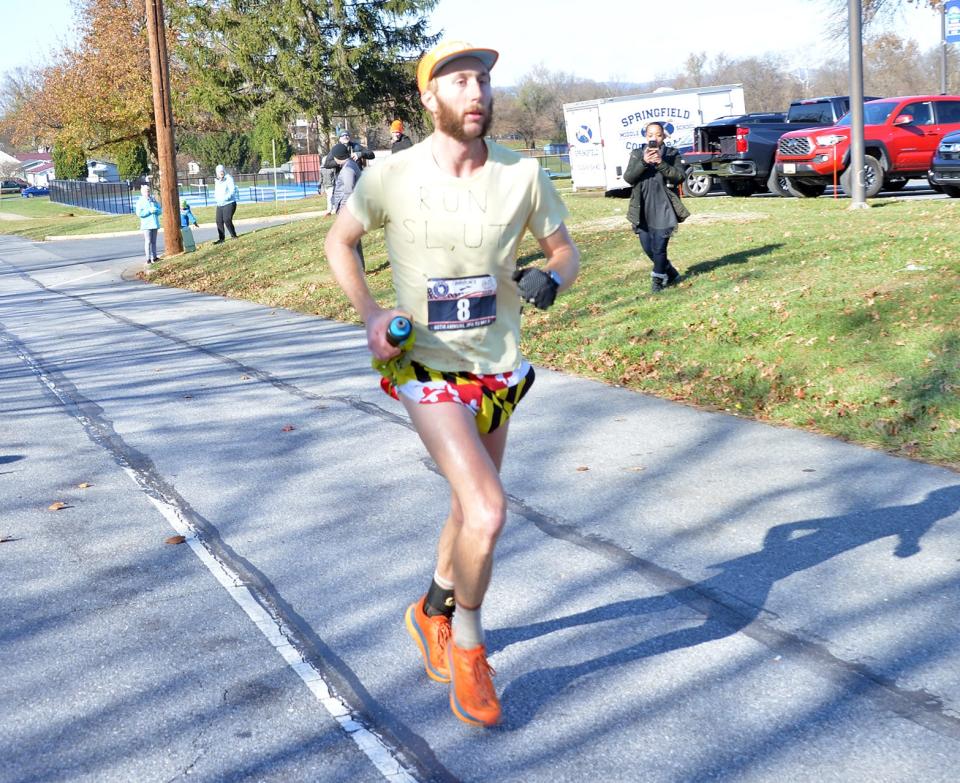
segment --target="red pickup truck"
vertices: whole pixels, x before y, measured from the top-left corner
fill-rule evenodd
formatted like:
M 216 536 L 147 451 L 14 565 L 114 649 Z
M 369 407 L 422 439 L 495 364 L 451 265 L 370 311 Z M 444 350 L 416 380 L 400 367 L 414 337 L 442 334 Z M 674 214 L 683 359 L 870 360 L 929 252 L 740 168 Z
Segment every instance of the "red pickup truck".
M 901 190 L 910 178 L 925 177 L 940 139 L 947 133 L 960 129 L 960 95 L 926 95 L 877 99 L 864 104 L 865 159 L 863 177 L 865 197 L 874 197 L 882 190 Z M 850 113 L 833 126 L 786 133 L 779 140 L 775 164 L 777 172 L 788 180 L 791 192 L 802 197 L 818 197 L 836 177 L 845 193 L 851 194 L 853 173 L 849 167 L 850 151 Z

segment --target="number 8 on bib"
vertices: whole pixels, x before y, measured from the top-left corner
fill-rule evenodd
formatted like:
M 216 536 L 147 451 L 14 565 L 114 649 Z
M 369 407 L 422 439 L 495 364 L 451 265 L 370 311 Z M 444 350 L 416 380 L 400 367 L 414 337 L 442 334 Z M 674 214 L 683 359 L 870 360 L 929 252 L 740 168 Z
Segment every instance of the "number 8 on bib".
M 427 280 L 428 328 L 432 331 L 443 331 L 475 328 L 488 325 L 496 321 L 496 300 L 497 282 L 496 277 L 489 275 L 460 278 L 431 278 Z

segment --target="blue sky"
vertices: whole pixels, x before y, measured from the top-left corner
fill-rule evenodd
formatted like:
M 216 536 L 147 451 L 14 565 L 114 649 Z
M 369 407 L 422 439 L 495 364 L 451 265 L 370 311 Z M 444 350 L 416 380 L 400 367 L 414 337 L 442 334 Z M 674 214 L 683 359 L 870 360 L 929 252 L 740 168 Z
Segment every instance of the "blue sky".
M 550 69 L 600 81 L 644 82 L 679 70 L 690 51 L 724 52 L 732 58 L 778 52 L 794 67 L 813 66 L 823 57 L 845 55 L 845 49 L 824 43 L 826 0 L 678 0 L 642 3 L 637 0 L 554 0 L 545 4 L 511 0 L 440 0 L 431 18 L 434 31 L 444 29 L 447 37 L 461 38 L 500 50 L 501 57 L 494 74 L 494 84 L 513 84 L 540 62 Z M 4 32 L 0 53 L 0 75 L 20 65 L 41 63 L 59 43 L 70 40 L 74 14 L 70 0 L 0 0 L 0 18 Z M 908 6 L 896 28 L 928 50 L 939 42 L 940 26 L 938 13 Z M 731 21 L 729 9 L 736 8 L 736 22 Z M 696 30 L 705 31 L 700 41 Z

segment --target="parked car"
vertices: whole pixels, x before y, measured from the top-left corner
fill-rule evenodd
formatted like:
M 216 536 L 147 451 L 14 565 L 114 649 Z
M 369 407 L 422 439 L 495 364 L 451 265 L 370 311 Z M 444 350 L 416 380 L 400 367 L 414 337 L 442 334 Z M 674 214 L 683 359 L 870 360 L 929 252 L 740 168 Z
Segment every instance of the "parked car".
M 945 134 L 960 130 L 960 95 L 921 95 L 880 99 L 864 103 L 864 196 L 870 199 L 883 190 L 901 190 L 911 178 L 926 177 L 941 139 Z M 849 113 L 833 127 L 787 133 L 779 139 L 775 166 L 777 172 L 787 178 L 795 195 L 817 197 L 837 177 L 844 193 L 851 194 L 854 173 L 850 167 L 850 117 Z
M 952 198 L 960 198 L 960 132 L 954 132 L 946 135 L 942 138 L 934 155 L 930 169 L 927 176 L 929 183 L 936 189 L 940 190 Z
M 718 179 L 727 195 L 745 197 L 758 192 L 768 191 L 781 196 L 790 195 L 787 181 L 775 173 L 775 158 L 779 138 L 786 132 L 833 125 L 850 109 L 849 96 L 830 96 L 793 100 L 785 113 L 757 113 L 721 118 L 694 130 L 694 143 L 697 151 L 686 157 L 698 172 L 709 174 Z M 873 96 L 864 99 L 875 100 Z
M 766 183 L 753 182 L 757 174 L 754 162 L 743 164 L 741 160 L 747 151 L 746 139 L 753 126 L 768 124 L 782 125 L 785 120 L 785 113 L 751 113 L 726 116 L 694 129 L 694 146 L 682 155 L 690 167 L 683 192 L 694 197 L 704 196 L 718 183 L 729 196 L 748 196 L 766 187 Z
M 21 192 L 21 197 L 28 198 L 42 196 L 49 196 L 49 188 L 38 186 L 30 186 L 25 188 Z
M 20 193 L 24 186 L 21 181 L 13 179 L 8 179 L 0 181 L 0 194 L 5 193 Z

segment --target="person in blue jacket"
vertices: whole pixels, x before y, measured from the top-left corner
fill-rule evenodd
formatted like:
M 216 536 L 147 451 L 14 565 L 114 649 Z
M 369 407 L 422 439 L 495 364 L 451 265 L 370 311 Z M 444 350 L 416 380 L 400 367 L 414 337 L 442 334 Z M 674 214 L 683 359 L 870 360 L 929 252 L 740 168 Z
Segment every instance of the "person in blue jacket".
M 142 185 L 141 190 L 141 195 L 134 206 L 134 212 L 140 219 L 140 227 L 144 234 L 144 247 L 146 264 L 153 264 L 157 259 L 157 237 L 160 226 L 160 217 L 162 210 L 160 203 L 155 199 L 149 185 Z
M 198 227 L 199 225 L 186 199 L 182 199 L 180 206 L 180 219 L 181 233 L 185 252 L 194 252 L 196 249 L 196 245 L 190 225 Z
M 237 188 L 231 175 L 226 172 L 225 167 L 221 164 L 217 164 L 214 197 L 216 205 L 216 221 L 218 237 L 214 244 L 222 243 L 225 239 L 225 225 L 232 238 L 236 239 L 237 235 L 233 222 L 233 218 L 237 205 Z

